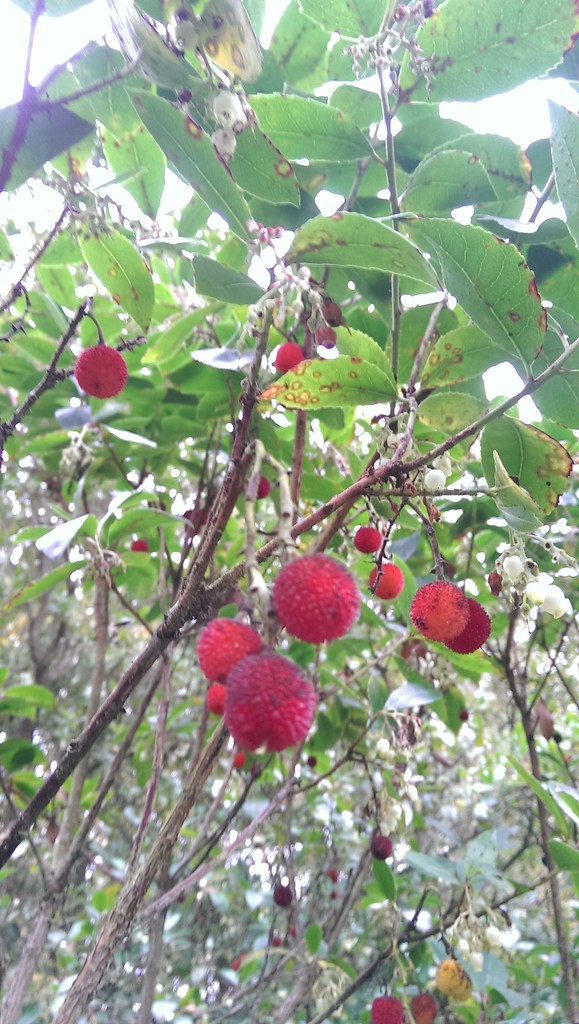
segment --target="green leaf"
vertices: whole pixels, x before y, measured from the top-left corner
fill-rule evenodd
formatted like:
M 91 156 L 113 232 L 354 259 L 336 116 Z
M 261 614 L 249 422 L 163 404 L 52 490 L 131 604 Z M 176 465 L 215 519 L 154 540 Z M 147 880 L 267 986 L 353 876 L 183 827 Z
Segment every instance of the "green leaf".
M 387 708 L 393 710 L 400 710 L 432 703 L 438 700 L 441 696 L 440 691 L 426 683 L 415 683 L 407 681 L 395 689 L 391 692 L 386 703 Z
M 145 331 L 149 325 L 154 303 L 154 285 L 150 269 L 136 248 L 125 236 L 114 230 L 81 235 L 79 240 L 82 253 L 93 272 L 107 290 L 114 302 L 131 315 L 137 324 Z
M 296 262 L 375 270 L 403 275 L 431 286 L 436 283 L 432 270 L 420 252 L 402 235 L 390 227 L 363 215 L 354 213 L 342 213 L 331 217 L 321 216 L 313 218 L 297 231 L 287 257 L 288 262 Z
M 545 787 L 526 769 L 511 755 L 507 755 L 508 761 L 518 774 L 533 791 L 537 797 L 546 807 L 555 819 L 559 828 L 563 835 L 567 835 L 569 831 L 565 816 L 561 811 L 557 802 Z
M 6 613 L 11 611 L 15 608 L 32 600 L 54 587 L 67 578 L 74 572 L 82 568 L 88 560 L 84 558 L 61 566 L 25 585 L 9 600 L 2 607 L 2 611 Z
M 14 254 L 9 241 L 8 237 L 3 229 L 0 226 L 0 261 L 14 261 Z
M 15 148 L 15 158 L 10 169 L 9 179 L 4 184 L 5 189 L 14 189 L 21 185 L 45 163 L 79 141 L 94 130 L 94 125 L 84 120 L 68 109 L 56 104 L 47 109 L 28 109 L 23 112 L 23 139 Z M 20 103 L 0 110 L 0 153 L 11 152 L 13 134 L 20 115 Z
M 132 175 L 123 179 L 123 186 L 133 197 L 143 212 L 152 219 L 156 218 L 165 182 L 166 163 L 164 153 L 142 123 L 133 130 L 122 136 L 118 137 L 107 131 L 102 132 L 103 147 L 109 165 L 116 175 Z
M 85 514 L 79 517 L 63 522 L 36 540 L 35 547 L 50 559 L 60 558 L 73 539 L 79 534 L 95 536 L 97 521 L 93 514 Z
M 257 302 L 263 293 L 261 288 L 249 277 L 237 270 L 201 254 L 194 254 L 192 261 L 196 290 L 200 295 L 209 296 L 225 302 L 243 305 L 247 305 Z
M 356 357 L 343 355 L 335 359 L 316 359 L 303 361 L 264 390 L 260 396 L 262 400 L 274 400 L 288 408 L 305 409 L 340 408 L 351 406 L 382 403 L 395 396 L 396 392 L 392 387 L 391 381 L 372 364 Z
M 557 867 L 563 870 L 569 871 L 579 875 L 579 849 L 572 847 L 558 839 L 550 839 L 547 843 L 550 853 Z
M 573 462 L 567 450 L 553 438 L 535 427 L 509 417 L 502 417 L 488 424 L 484 429 L 481 441 L 481 451 L 483 471 L 489 485 L 503 487 L 496 504 L 511 506 L 515 487 L 524 489 L 538 508 L 538 513 L 548 514 L 557 506 L 560 496 L 566 488 L 568 478 L 572 470 Z M 511 483 L 503 478 L 503 470 L 507 473 Z M 521 501 L 522 506 L 526 507 L 529 502 Z
M 533 398 L 540 411 L 545 417 L 574 430 L 579 429 L 579 352 L 575 352 L 564 364 L 559 372 L 546 382 L 533 394 Z M 553 330 L 547 332 L 544 348 L 533 365 L 534 373 L 536 377 L 563 353 L 563 342 Z
M 36 684 L 17 684 L 0 691 L 0 714 L 13 715 L 34 718 L 38 708 L 51 708 L 55 703 L 55 696 L 50 690 L 43 686 Z
M 492 183 L 493 189 L 499 200 L 506 201 L 519 196 L 522 200 L 532 185 L 531 166 L 527 154 L 513 141 L 502 136 L 469 132 L 453 140 L 453 148 L 468 152 L 480 160 Z
M 325 0 L 300 0 L 300 5 L 306 15 L 330 31 L 339 30 L 340 35 L 356 39 L 360 36 L 370 36 L 376 34 L 379 28 L 383 14 L 382 8 L 373 0 L 333 0 L 330 4 Z
M 552 780 L 546 782 L 546 788 L 551 794 L 565 814 L 570 817 L 577 827 L 579 827 L 579 790 L 566 784 Z
M 285 82 L 304 90 L 314 88 L 325 73 L 329 33 L 313 21 L 304 17 L 295 0 L 287 6 L 276 27 L 266 59 L 266 66 L 272 63 L 278 75 L 274 78 L 275 87 L 282 88 Z
M 184 181 L 193 187 L 212 210 L 219 213 L 228 223 L 231 230 L 244 241 L 248 238 L 247 221 L 251 219 L 251 211 L 230 172 L 221 161 L 210 138 L 189 115 L 159 97 L 148 93 L 135 91 L 131 94 L 134 106 L 149 131 L 163 151 L 172 167 Z
M 557 192 L 565 211 L 568 228 L 577 246 L 579 246 L 579 116 L 548 100 L 552 131 L 551 138 L 551 147 Z
M 487 334 L 472 323 L 457 328 L 443 335 L 431 349 L 421 376 L 421 384 L 423 388 L 428 389 L 436 385 L 447 386 L 482 376 L 485 371 L 504 360 L 504 353 L 491 342 Z
M 391 868 L 383 861 L 373 858 L 372 863 L 373 872 L 376 883 L 384 899 L 391 901 L 395 900 L 396 896 L 396 887 L 394 875 Z
M 281 94 L 251 96 L 251 104 L 258 117 L 260 127 L 288 159 L 307 158 L 311 160 L 339 159 L 340 163 L 367 158 L 371 155 L 369 144 L 362 132 L 339 110 L 321 101 Z
M 418 411 L 418 417 L 420 421 L 436 430 L 443 431 L 450 435 L 475 421 L 488 410 L 489 403 L 483 400 L 478 399 L 467 393 L 453 391 L 449 393 L 440 392 L 430 395 L 419 404 Z
M 474 7 L 469 0 L 445 0 L 418 33 L 417 41 L 430 64 L 431 73 L 428 92 L 424 87 L 424 82 L 415 80 L 407 53 L 403 62 L 400 82 L 402 90 L 417 91 L 432 102 L 444 100 L 475 100 L 512 89 L 517 85 L 541 74 L 558 64 L 578 28 L 574 0 L 561 0 L 557 3 L 547 0 L 514 0 L 506 5 L 503 0 L 489 0 Z
M 413 851 L 409 851 L 405 856 L 406 861 L 415 868 L 422 874 L 440 881 L 444 881 L 454 884 L 461 883 L 463 880 L 462 864 L 455 864 L 447 859 L 442 857 L 424 854 Z
M 408 225 L 408 230 L 425 251 L 430 251 L 439 263 L 444 283 L 476 325 L 486 333 L 503 352 L 506 359 L 519 358 L 527 370 L 543 342 L 546 328 L 546 312 L 543 308 L 535 283 L 534 276 L 515 247 L 497 238 L 482 228 L 449 220 L 434 219 L 429 221 L 414 221 Z
M 539 507 L 526 490 L 518 485 L 508 473 L 497 452 L 492 450 L 492 456 L 494 468 L 494 484 L 495 492 L 494 499 L 503 517 L 510 528 L 523 533 L 532 533 L 542 525 Z
M 37 763 L 45 760 L 44 756 L 40 748 L 27 739 L 7 738 L 0 742 L 0 763 L 5 767 L 8 772 L 18 769 L 26 765 Z
M 497 855 L 497 839 L 496 832 L 492 829 L 486 829 L 468 843 L 464 859 L 465 873 L 471 878 L 478 873 L 485 874 L 496 867 Z
M 308 949 L 311 955 L 315 955 L 323 939 L 323 933 L 321 927 L 316 923 L 312 923 L 306 927 L 304 935 Z
M 453 150 L 438 153 L 426 158 L 418 165 L 401 197 L 401 207 L 404 211 L 419 214 L 449 214 L 454 208 L 496 199 L 496 194 L 488 174 L 478 157 L 468 152 Z
M 373 338 L 361 331 L 340 326 L 336 331 L 336 345 L 341 355 L 348 355 L 373 364 L 382 376 L 386 377 L 393 394 L 396 394 L 396 387 L 389 359 L 384 350 Z
M 284 155 L 264 133 L 255 127 L 240 133 L 237 137 L 236 151 L 231 162 L 231 170 L 238 185 L 248 193 L 272 204 L 288 204 L 295 207 L 300 206 L 300 191 L 295 171 Z

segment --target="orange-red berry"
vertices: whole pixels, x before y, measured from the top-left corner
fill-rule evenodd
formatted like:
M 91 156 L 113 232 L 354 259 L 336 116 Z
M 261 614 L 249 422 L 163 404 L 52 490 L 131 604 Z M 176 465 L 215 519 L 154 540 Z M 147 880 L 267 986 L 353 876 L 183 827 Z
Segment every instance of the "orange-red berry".
M 415 1024 L 433 1024 L 438 1011 L 438 1004 L 434 997 L 429 993 L 421 993 L 412 997 L 410 1007 Z
M 202 630 L 197 645 L 197 654 L 202 672 L 210 681 L 224 681 L 234 665 L 249 655 L 258 653 L 262 645 L 260 635 L 250 626 L 232 619 L 215 619 Z
M 207 704 L 209 711 L 213 714 L 220 716 L 224 714 L 226 699 L 227 689 L 225 685 L 221 683 L 215 682 L 210 685 L 207 692 Z
M 274 362 L 276 368 L 280 373 L 285 373 L 296 366 L 304 359 L 304 355 L 300 346 L 295 342 L 286 342 L 279 347 Z
M 370 574 L 369 580 L 369 584 L 375 597 L 385 600 L 391 600 L 397 597 L 401 592 L 404 586 L 404 576 L 401 569 L 393 563 L 383 563 L 380 570 L 380 575 L 376 566 Z
M 271 653 L 264 653 L 247 657 L 234 666 L 227 678 L 227 700 L 225 710 L 225 721 L 235 741 L 245 748 L 252 751 L 264 745 L 270 751 L 281 751 L 304 740 L 312 723 L 317 703 L 315 692 L 310 682 L 301 672 L 297 665 L 288 659 Z
M 482 606 L 474 599 L 468 597 L 469 618 L 463 630 L 453 639 L 446 642 L 445 646 L 456 653 L 465 654 L 472 653 L 481 647 L 489 637 L 491 630 L 491 620 Z
M 128 377 L 128 371 L 126 362 L 122 354 L 115 349 L 105 344 L 98 344 L 89 348 L 84 349 L 77 359 L 74 368 L 74 375 L 81 389 L 90 396 L 103 399 L 112 397 L 120 393 L 126 385 Z
M 373 553 L 379 550 L 382 543 L 382 534 L 377 528 L 369 526 L 361 526 L 356 531 L 354 538 L 354 545 L 359 552 L 366 553 Z
M 257 499 L 261 499 L 268 496 L 271 490 L 271 486 L 270 482 L 266 477 L 262 475 L 259 481 L 257 491 Z
M 425 585 L 417 590 L 410 607 L 410 618 L 417 630 L 431 640 L 447 643 L 460 635 L 467 624 L 470 614 L 468 600 L 458 586 L 445 581 L 437 581 Z
M 136 539 L 132 541 L 130 548 L 131 551 L 142 552 L 149 552 L 149 547 L 148 543 L 146 539 Z
M 317 644 L 343 636 L 357 619 L 360 606 L 360 595 L 354 579 L 342 564 L 325 554 L 312 554 L 296 558 L 284 566 L 273 584 L 272 600 L 274 609 L 282 625 L 294 636 L 304 641 Z
M 371 1024 L 404 1024 L 404 1011 L 402 1003 L 397 999 L 390 996 L 382 996 L 377 998 L 372 1002 L 371 1011 Z
M 233 763 L 235 769 L 240 770 L 245 766 L 247 758 L 245 752 L 242 750 L 237 750 L 235 754 Z

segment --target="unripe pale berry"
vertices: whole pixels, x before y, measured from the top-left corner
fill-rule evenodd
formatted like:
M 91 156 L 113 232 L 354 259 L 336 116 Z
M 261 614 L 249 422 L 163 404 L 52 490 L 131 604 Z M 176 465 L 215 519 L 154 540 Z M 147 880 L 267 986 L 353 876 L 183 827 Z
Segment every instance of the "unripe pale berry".
M 424 485 L 426 489 L 434 492 L 443 489 L 446 483 L 446 477 L 442 470 L 435 469 L 431 469 L 426 472 L 424 479 Z
M 434 469 L 439 470 L 444 473 L 445 477 L 451 476 L 452 470 L 451 459 L 445 454 L 434 459 L 432 465 Z
M 435 977 L 435 984 L 441 992 L 457 1002 L 466 1002 L 470 997 L 472 993 L 472 984 L 468 975 L 464 967 L 455 960 L 450 958 L 441 962 L 438 966 Z

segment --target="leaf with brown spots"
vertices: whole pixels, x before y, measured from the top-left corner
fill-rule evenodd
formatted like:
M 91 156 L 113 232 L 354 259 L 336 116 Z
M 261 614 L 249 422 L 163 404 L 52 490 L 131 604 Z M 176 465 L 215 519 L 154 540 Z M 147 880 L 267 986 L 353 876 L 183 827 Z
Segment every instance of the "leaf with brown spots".
M 431 76 L 428 93 L 422 80 L 417 80 L 411 70 L 408 51 L 403 62 L 400 80 L 402 92 L 411 92 L 415 99 L 428 98 L 432 103 L 444 100 L 475 100 L 511 89 L 517 85 L 543 73 L 561 62 L 565 50 L 571 46 L 574 33 L 579 29 L 575 0 L 490 0 L 475 4 L 468 0 L 445 0 L 418 33 L 418 42 L 431 65 Z
M 130 315 L 144 331 L 149 327 L 154 302 L 154 285 L 150 269 L 132 243 L 117 231 L 110 230 L 80 236 L 80 246 L 83 256 L 93 272 L 117 304 Z
M 382 271 L 409 277 L 432 286 L 436 284 L 436 276 L 421 252 L 399 232 L 369 217 L 355 213 L 343 213 L 331 217 L 321 216 L 313 218 L 297 231 L 287 258 L 288 262 L 295 262 Z
M 422 388 L 430 388 L 434 385 L 447 386 L 480 376 L 492 366 L 504 361 L 504 351 L 490 341 L 489 336 L 472 323 L 457 328 L 443 335 L 432 348 L 426 362 L 421 378 Z
M 397 393 L 392 381 L 373 364 L 363 359 L 347 355 L 342 355 L 335 359 L 316 359 L 303 361 L 264 390 L 260 396 L 262 400 L 276 401 L 288 408 L 311 410 L 383 403 L 395 397 Z
M 571 457 L 563 446 L 547 434 L 533 426 L 521 422 L 511 417 L 505 416 L 488 424 L 483 431 L 481 442 L 481 454 L 484 474 L 490 486 L 495 486 L 495 453 L 498 455 L 506 471 L 517 486 L 524 489 L 543 514 L 549 514 L 557 506 L 560 496 L 566 488 L 573 464 Z
M 543 344 L 546 327 L 546 312 L 543 308 L 536 288 L 531 288 L 533 274 L 514 245 L 508 244 L 479 227 L 461 224 L 453 220 L 432 219 L 427 221 L 417 220 L 408 224 L 408 231 L 424 251 L 430 252 L 435 263 L 439 267 L 445 285 L 476 325 L 488 335 L 502 351 L 506 360 L 519 359 L 527 370 Z

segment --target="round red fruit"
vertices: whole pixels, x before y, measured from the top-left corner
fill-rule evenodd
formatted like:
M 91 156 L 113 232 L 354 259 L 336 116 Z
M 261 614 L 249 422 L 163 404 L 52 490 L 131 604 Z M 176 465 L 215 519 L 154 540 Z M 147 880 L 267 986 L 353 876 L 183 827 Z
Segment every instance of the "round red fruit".
M 292 891 L 289 885 L 278 884 L 274 887 L 273 894 L 273 898 L 276 905 L 280 907 L 286 907 L 290 906 L 293 900 L 293 896 Z
M 393 844 L 390 838 L 385 836 L 380 833 L 376 832 L 371 839 L 370 850 L 374 859 L 384 861 L 392 855 L 393 849 Z
M 290 634 L 304 641 L 317 644 L 338 638 L 346 634 L 358 617 L 360 605 L 360 595 L 354 580 L 346 568 L 334 559 L 324 554 L 313 554 L 295 558 L 284 566 L 274 582 L 272 596 L 274 609 L 280 621 Z
M 468 597 L 469 618 L 464 628 L 458 636 L 446 642 L 445 646 L 456 653 L 463 654 L 473 653 L 485 643 L 491 633 L 491 620 L 482 606 L 474 599 Z
M 469 719 L 469 714 L 468 709 L 464 708 L 460 710 L 459 715 L 459 720 L 462 722 L 467 722 Z
M 279 347 L 274 362 L 276 369 L 281 373 L 285 373 L 296 366 L 304 359 L 304 355 L 300 346 L 295 342 L 286 342 Z
M 271 486 L 270 482 L 266 477 L 262 475 L 259 481 L 257 491 L 257 499 L 261 499 L 267 497 L 271 490 Z
M 210 685 L 207 692 L 207 705 L 210 712 L 221 717 L 224 713 L 226 701 L 227 688 L 224 684 L 216 682 Z
M 113 397 L 121 392 L 126 385 L 128 377 L 128 371 L 126 362 L 122 354 L 115 349 L 105 344 L 99 344 L 84 350 L 77 359 L 74 368 L 74 375 L 78 384 L 82 390 L 90 396 L 102 399 Z
M 148 543 L 146 539 L 136 539 L 131 542 L 130 550 L 135 552 L 149 552 L 149 547 Z
M 421 993 L 412 998 L 410 1006 L 412 1014 L 415 1024 L 433 1024 L 438 1011 L 438 1005 L 436 999 L 429 993 Z
M 225 711 L 226 724 L 236 742 L 245 748 L 252 751 L 264 745 L 269 751 L 281 751 L 304 740 L 312 723 L 317 703 L 315 692 L 311 684 L 295 663 L 283 657 L 269 653 L 247 656 L 232 669 L 227 678 L 227 699 Z
M 391 600 L 397 597 L 401 592 L 404 586 L 404 576 L 401 569 L 393 563 L 384 563 L 381 567 L 380 575 L 378 575 L 378 569 L 376 566 L 372 571 L 369 578 L 369 584 L 375 597 L 385 600 Z
M 375 999 L 372 1004 L 371 1011 L 371 1024 L 404 1024 L 404 1011 L 402 1003 L 396 998 L 388 996 L 382 996 Z
M 458 586 L 445 581 L 437 581 L 425 585 L 417 590 L 410 607 L 410 618 L 417 630 L 429 639 L 446 643 L 459 635 L 465 627 L 470 616 L 468 600 Z
M 259 634 L 250 626 L 232 619 L 215 619 L 202 630 L 197 645 L 197 654 L 201 670 L 210 681 L 224 681 L 231 670 L 237 663 L 248 656 L 260 652 L 262 644 Z
M 366 553 L 374 553 L 380 549 L 382 542 L 382 534 L 377 528 L 369 526 L 361 526 L 356 531 L 354 538 L 354 545 L 359 552 Z
M 337 868 L 329 868 L 326 872 L 326 876 L 331 879 L 332 883 L 337 883 L 339 875 Z
M 235 754 L 233 763 L 235 769 L 240 770 L 245 766 L 247 758 L 245 752 L 242 750 L 237 750 Z

